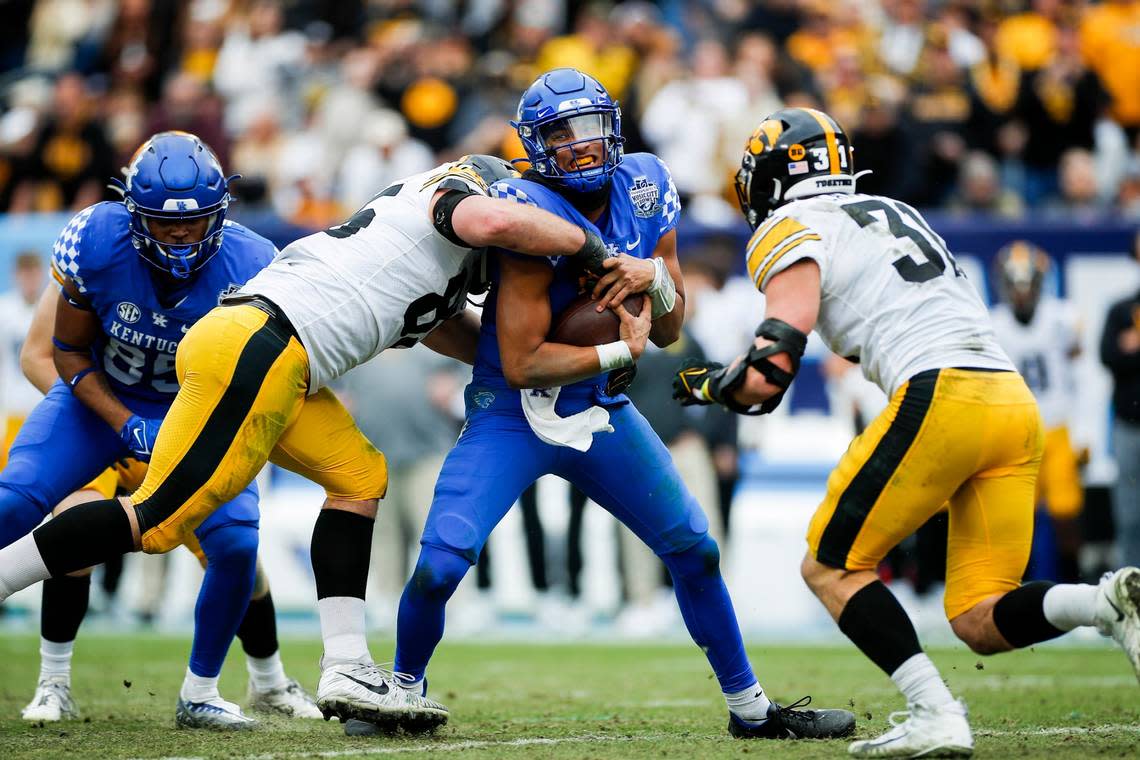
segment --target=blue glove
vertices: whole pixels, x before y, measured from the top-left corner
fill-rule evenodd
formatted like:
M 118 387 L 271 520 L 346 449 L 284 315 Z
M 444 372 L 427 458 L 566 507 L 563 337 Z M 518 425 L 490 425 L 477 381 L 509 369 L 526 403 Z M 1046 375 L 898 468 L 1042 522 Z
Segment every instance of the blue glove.
M 132 415 L 123 426 L 119 432 L 120 437 L 135 458 L 142 462 L 149 462 L 157 437 L 162 420 L 142 418 L 137 415 Z

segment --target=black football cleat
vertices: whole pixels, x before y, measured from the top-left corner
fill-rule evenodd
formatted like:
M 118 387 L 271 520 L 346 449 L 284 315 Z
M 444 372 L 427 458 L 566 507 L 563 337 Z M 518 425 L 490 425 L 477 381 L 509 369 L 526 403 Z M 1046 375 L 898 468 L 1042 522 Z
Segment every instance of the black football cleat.
M 850 711 L 838 709 L 802 709 L 812 701 L 809 695 L 786 707 L 772 701 L 765 721 L 754 723 L 742 719 L 730 712 L 728 731 L 734 738 L 749 739 L 830 739 L 850 736 L 855 731 L 855 715 Z

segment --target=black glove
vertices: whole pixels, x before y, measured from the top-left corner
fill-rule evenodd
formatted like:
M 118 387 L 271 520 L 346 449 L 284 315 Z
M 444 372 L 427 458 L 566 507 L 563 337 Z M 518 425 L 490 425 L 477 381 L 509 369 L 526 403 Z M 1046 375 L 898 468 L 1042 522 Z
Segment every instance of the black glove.
M 696 405 L 707 405 L 719 402 L 715 395 L 716 382 L 723 374 L 724 367 L 721 363 L 695 360 L 688 360 L 675 375 L 673 381 L 673 398 L 680 401 L 683 406 Z
M 585 242 L 575 255 L 584 270 L 597 277 L 604 275 L 606 271 L 602 264 L 611 254 L 600 237 L 589 229 L 582 228 L 585 235 Z
M 615 396 L 626 391 L 636 377 L 637 371 L 636 365 L 629 366 L 613 370 L 608 374 L 607 382 L 605 386 L 604 391 L 607 396 Z

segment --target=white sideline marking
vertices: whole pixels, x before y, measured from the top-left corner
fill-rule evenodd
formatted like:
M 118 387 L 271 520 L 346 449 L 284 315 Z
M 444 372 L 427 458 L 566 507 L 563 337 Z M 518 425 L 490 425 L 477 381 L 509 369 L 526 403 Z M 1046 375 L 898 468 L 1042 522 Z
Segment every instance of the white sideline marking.
M 1050 727 L 1046 728 L 1019 730 L 987 730 L 983 729 L 974 731 L 976 736 L 989 737 L 1042 736 L 1074 735 L 1106 735 L 1120 733 L 1135 733 L 1140 734 L 1140 725 L 1108 724 L 1097 726 Z
M 577 743 L 625 743 L 661 739 L 663 735 L 609 736 L 592 734 L 555 738 L 522 738 L 508 741 L 472 740 L 453 742 L 425 743 L 411 746 L 389 747 L 369 747 L 347 750 L 285 752 L 242 756 L 240 760 L 280 760 L 303 757 L 336 758 L 432 752 L 461 752 L 466 750 L 499 747 L 515 747 L 548 746 Z M 1022 730 L 993 730 L 981 729 L 973 731 L 976 737 L 1052 736 L 1067 735 L 1108 735 L 1120 733 L 1140 733 L 1140 725 L 1107 724 L 1098 726 L 1053 727 Z M 169 756 L 157 760 L 208 760 L 202 757 Z
M 389 747 L 368 747 L 350 750 L 304 751 L 250 755 L 241 756 L 241 760 L 282 760 L 286 758 L 314 757 L 319 758 L 333 758 L 418 753 L 458 752 L 473 749 L 504 747 L 548 746 L 577 743 L 625 743 L 635 741 L 662 739 L 662 735 L 640 735 L 631 737 L 590 734 L 586 735 L 555 738 L 523 738 L 506 741 L 482 740 L 472 740 L 453 742 L 425 743 L 411 746 Z M 208 760 L 203 757 L 179 757 L 161 757 L 157 760 Z

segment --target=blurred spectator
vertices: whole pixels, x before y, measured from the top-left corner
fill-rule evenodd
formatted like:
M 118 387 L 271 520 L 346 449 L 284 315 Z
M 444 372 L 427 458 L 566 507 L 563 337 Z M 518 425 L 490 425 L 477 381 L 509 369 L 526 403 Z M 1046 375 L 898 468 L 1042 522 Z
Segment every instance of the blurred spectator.
M 141 89 L 150 101 L 158 97 L 161 84 L 165 77 L 175 66 L 178 47 L 176 43 L 176 30 L 180 29 L 185 19 L 185 5 L 174 0 L 123 0 L 117 4 L 118 9 L 102 47 L 101 69 L 109 72 L 117 84 Z
M 916 149 L 909 132 L 900 121 L 898 100 L 904 93 L 895 93 L 886 89 L 882 95 L 871 95 L 863 107 L 851 133 L 853 144 L 856 148 L 855 169 L 860 172 L 866 170 L 872 173 L 860 177 L 857 184 L 858 191 L 873 194 L 886 194 L 906 200 L 913 198 L 922 179 L 913 155 Z
M 1128 131 L 1131 138 L 1135 138 L 1140 130 L 1140 30 L 1140 0 L 1105 0 L 1101 4 L 1090 7 L 1082 19 L 1079 31 L 1079 47 L 1085 62 L 1101 79 L 1111 98 L 1110 113 L 1115 120 Z
M 298 103 L 294 87 L 305 52 L 305 38 L 300 32 L 283 29 L 283 14 L 279 3 L 272 0 L 253 0 L 244 16 L 238 15 L 228 21 L 226 34 L 217 58 L 213 73 L 214 88 L 226 99 L 225 128 L 231 134 L 241 134 L 263 106 L 266 97 L 274 97 L 282 113 L 277 117 L 291 127 L 296 124 Z
M 995 42 L 1000 56 L 1014 61 L 1020 68 L 1032 71 L 1044 66 L 1053 59 L 1057 50 L 1058 23 L 1064 4 L 1062 0 L 1032 0 L 1029 11 L 1007 17 L 999 25 Z
M 1096 166 L 1093 156 L 1088 150 L 1081 148 L 1072 148 L 1062 152 L 1059 169 L 1059 195 L 1048 204 L 1047 210 L 1056 215 L 1061 215 L 1070 220 L 1088 220 L 1099 217 L 1106 208 L 1099 198 Z
M 229 166 L 230 140 L 222 126 L 224 108 L 222 102 L 208 87 L 207 80 L 187 71 L 172 74 L 163 85 L 162 98 L 149 113 L 145 133 L 150 134 L 171 130 L 187 131 L 197 135 L 213 149 L 223 166 Z M 141 144 L 141 140 L 136 140 L 135 145 Z
M 961 166 L 958 181 L 958 189 L 950 204 L 951 209 L 959 212 L 980 213 L 988 213 L 998 217 L 1011 218 L 1018 218 L 1023 213 L 1023 205 L 1018 195 L 1002 186 L 996 161 L 986 153 L 975 151 L 967 155 Z
M 1017 108 L 1022 82 L 1022 73 L 1016 59 L 1002 53 L 996 42 L 998 19 L 987 15 L 979 23 L 979 30 L 985 53 L 983 58 L 969 69 L 968 89 L 971 101 L 968 134 L 971 147 L 986 151 L 1003 160 L 1013 157 L 1019 158 L 1025 143 L 1024 126 L 1013 122 L 1017 115 Z
M 409 138 L 403 118 L 396 112 L 386 109 L 378 109 L 365 118 L 360 130 L 362 141 L 348 150 L 341 165 L 337 183 L 339 204 L 346 209 L 357 209 L 396 179 L 425 171 L 434 165 L 434 156 L 428 147 L 419 141 Z
M 907 76 L 913 73 L 919 65 L 921 54 L 926 43 L 924 24 L 925 0 L 883 0 L 882 6 L 885 16 L 880 35 L 878 50 L 879 56 L 888 69 L 897 74 Z
M 1034 70 L 1025 72 L 1021 87 L 1018 115 L 1027 130 L 1023 156 L 1027 174 L 1025 192 L 1026 200 L 1032 205 L 1056 192 L 1058 183 L 1057 158 L 1072 148 L 1094 149 L 1094 124 L 1107 106 L 1107 97 L 1096 74 L 1082 65 L 1079 54 L 1077 32 L 1072 27 L 1062 26 L 1055 33 L 1055 55 Z
M 31 151 L 28 160 L 18 167 L 11 207 L 12 211 L 34 211 L 79 210 L 100 200 L 104 194 L 104 185 L 114 172 L 111 147 L 102 124 L 95 117 L 95 104 L 83 78 L 76 73 L 62 75 L 55 84 L 52 110 Z
M 29 382 L 22 372 L 19 358 L 24 339 L 31 322 L 36 303 L 47 282 L 46 270 L 43 259 L 37 252 L 27 251 L 16 256 L 13 264 L 12 275 L 14 287 L 0 296 L 0 353 L 0 400 L 5 418 L 3 450 L 0 454 L 0 469 L 7 463 L 7 452 L 28 414 L 42 397 L 38 389 Z
M 580 11 L 572 34 L 551 38 L 540 48 L 535 64 L 536 73 L 559 67 L 576 67 L 597 78 L 615 100 L 623 98 L 637 63 L 637 58 L 632 48 L 616 40 L 608 18 L 608 7 L 600 3 L 591 3 Z
M 1116 537 L 1117 564 L 1121 565 L 1140 564 L 1140 293 L 1114 303 L 1108 311 L 1100 342 L 1100 359 L 1113 375 L 1113 413 L 1112 444 L 1117 466 L 1117 478 L 1113 494 L 1113 514 Z M 1133 258 L 1140 262 L 1140 235 L 1136 236 L 1132 252 Z
M 1127 219 L 1140 220 L 1140 155 L 1130 160 L 1120 185 L 1116 199 L 1116 206 L 1119 213 Z
M 741 147 L 748 134 L 737 136 L 736 148 L 730 155 L 722 155 L 723 136 L 734 124 L 732 117 L 747 98 L 747 91 L 742 82 L 730 75 L 726 49 L 718 40 L 706 39 L 696 44 L 691 57 L 690 73 L 663 86 L 647 105 L 642 121 L 641 130 L 650 147 L 669 167 L 678 191 L 688 212 L 701 217 L 700 209 L 692 206 L 699 198 L 701 203 L 715 207 L 707 213 L 719 216 L 735 211 L 723 200 L 722 194 L 739 165 Z
M 970 114 L 970 101 L 965 91 L 962 70 L 956 66 L 949 52 L 945 30 L 934 26 L 916 70 L 917 83 L 910 97 L 908 120 L 913 126 L 913 139 L 918 147 L 915 156 L 922 180 L 914 197 L 922 205 L 937 205 L 947 200 L 957 175 L 957 165 L 964 157 L 968 149 L 966 139 Z

